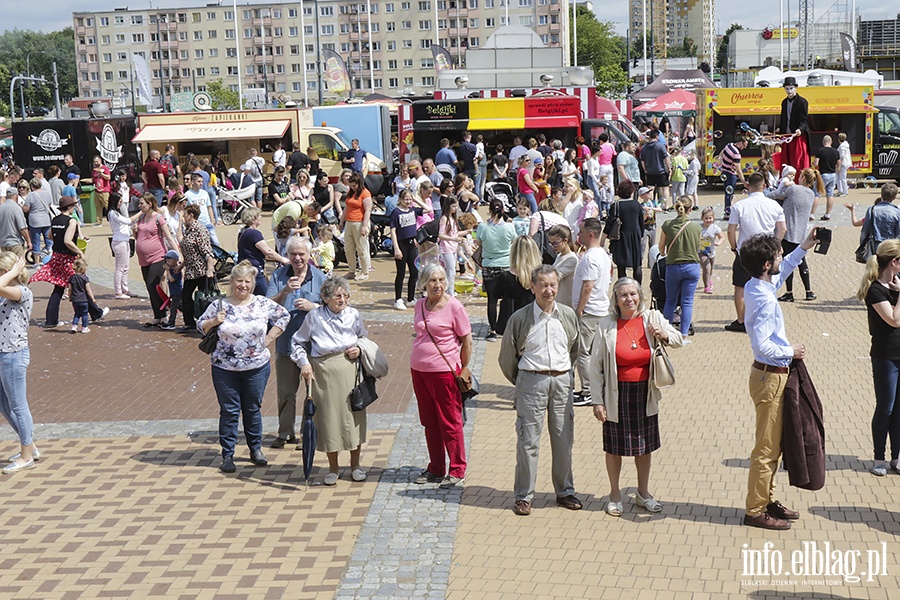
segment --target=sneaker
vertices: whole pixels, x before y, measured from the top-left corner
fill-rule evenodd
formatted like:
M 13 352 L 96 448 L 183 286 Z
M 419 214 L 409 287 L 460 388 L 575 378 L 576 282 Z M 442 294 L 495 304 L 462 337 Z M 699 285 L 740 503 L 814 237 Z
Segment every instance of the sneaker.
M 488 340 L 492 340 L 497 339 L 498 335 L 495 331 L 491 331 L 486 335 L 485 339 Z
M 740 323 L 740 322 L 736 320 L 731 323 L 725 326 L 725 330 L 733 332 L 737 332 L 746 333 L 746 328 L 744 323 Z
M 712 294 L 713 292 L 713 288 L 710 284 L 710 286 L 706 286 L 703 291 L 707 294 Z
M 369 278 L 368 274 L 364 274 L 366 275 L 357 275 L 355 279 L 357 282 L 361 281 L 365 281 Z
M 166 324 L 161 326 L 161 329 L 168 331 L 174 331 L 177 327 L 173 324 Z
M 397 299 L 393 305 L 394 310 L 403 311 L 407 310 L 406 309 L 406 305 L 402 299 Z
M 271 443 L 270 448 L 277 449 L 284 448 L 286 444 L 297 444 L 298 441 L 296 437 L 285 438 L 278 437 Z
M 831 219 L 831 215 L 829 214 L 824 214 L 821 218 L 821 220 L 826 221 L 830 220 Z
M 574 396 L 573 403 L 574 406 L 587 406 L 591 405 L 592 399 L 590 394 L 585 395 L 583 392 L 579 392 Z
M 101 316 L 97 319 L 96 320 L 98 321 L 102 319 L 107 316 L 110 311 L 110 307 L 103 307 Z
M 414 308 L 416 306 L 417 300 L 410 300 L 405 303 L 406 307 L 410 308 Z
M 419 485 L 423 485 L 427 483 L 432 483 L 436 481 L 443 480 L 444 476 L 431 474 L 428 470 L 423 470 L 417 477 L 414 481 L 414 483 Z
M 887 475 L 887 464 L 883 461 L 876 461 L 874 465 L 870 470 L 871 474 L 881 477 Z
M 808 301 L 816 300 L 817 299 L 817 295 L 813 292 L 811 291 L 807 291 L 806 293 L 805 300 Z
M 84 327 L 81 329 L 81 333 L 88 333 L 91 331 L 89 327 Z
M 77 333 L 78 329 L 78 326 L 76 325 L 72 325 L 71 330 L 72 333 Z
M 778 302 L 788 302 L 793 303 L 794 301 L 794 297 L 793 293 L 789 292 L 788 292 L 777 298 Z
M 113 297 L 116 299 L 130 299 L 131 297 L 127 294 L 118 294 Z
M 464 482 L 465 478 L 461 478 L 453 476 L 449 476 L 445 477 L 439 485 L 439 488 L 444 489 L 449 489 L 454 487 L 461 486 Z

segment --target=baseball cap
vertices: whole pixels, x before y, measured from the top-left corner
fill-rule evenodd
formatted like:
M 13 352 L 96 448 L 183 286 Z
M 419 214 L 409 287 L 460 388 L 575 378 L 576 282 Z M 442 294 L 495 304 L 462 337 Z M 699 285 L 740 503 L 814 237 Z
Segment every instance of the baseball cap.
M 165 255 L 165 259 L 170 259 L 179 260 L 179 255 L 177 251 L 173 250 L 168 250 Z
M 79 175 L 75 173 L 70 173 L 67 175 L 67 179 L 69 180 L 78 179 L 79 177 Z
M 652 189 L 648 187 L 644 186 L 638 190 L 638 196 L 643 196 L 643 195 L 652 191 Z

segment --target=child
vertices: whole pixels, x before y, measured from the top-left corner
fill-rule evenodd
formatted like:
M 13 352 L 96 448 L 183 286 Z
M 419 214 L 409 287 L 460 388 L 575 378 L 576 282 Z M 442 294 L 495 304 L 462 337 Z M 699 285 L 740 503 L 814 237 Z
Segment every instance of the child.
M 612 199 L 612 192 L 609 183 L 609 176 L 605 174 L 600 176 L 600 185 L 598 189 L 598 194 L 595 199 L 601 217 L 605 218 L 605 216 L 608 212 Z
M 315 258 L 316 266 L 326 274 L 330 274 L 334 267 L 335 249 L 333 242 L 334 233 L 333 226 L 327 225 L 321 225 L 317 231 L 317 241 L 312 253 Z
M 757 170 L 765 175 L 766 179 L 766 190 L 773 190 L 777 187 L 779 178 L 777 172 L 774 168 L 771 161 L 765 158 L 760 158 L 757 163 Z
M 512 221 L 516 231 L 516 236 L 528 235 L 530 224 L 531 215 L 530 204 L 526 198 L 521 197 L 517 199 L 516 204 L 517 215 Z
M 707 207 L 701 212 L 702 222 L 702 226 L 700 242 L 700 259 L 704 289 L 704 293 L 713 294 L 713 272 L 716 247 L 722 244 L 725 238 L 722 231 L 719 226 L 715 224 L 715 217 L 712 207 Z
M 582 204 L 577 219 L 578 228 L 574 231 L 580 231 L 580 226 L 586 218 L 599 218 L 600 212 L 592 191 L 587 189 L 582 191 Z M 602 187 L 599 190 L 608 192 L 608 188 Z M 573 237 L 577 237 L 577 234 L 573 232 Z
M 167 323 L 160 328 L 166 330 L 174 330 L 177 311 L 181 304 L 183 289 L 183 263 L 180 259 L 177 251 L 171 250 L 165 254 L 164 279 L 167 286 L 167 293 L 170 300 L 169 311 L 169 318 Z
M 670 180 L 672 185 L 672 198 L 678 198 L 685 194 L 687 178 L 686 173 L 689 167 L 689 161 L 681 152 L 680 148 L 674 148 L 671 152 L 671 176 Z
M 438 232 L 439 250 L 447 276 L 447 286 L 452 296 L 456 296 L 455 285 L 455 276 L 458 269 L 458 259 L 459 243 L 469 232 L 459 230 L 458 218 L 459 214 L 459 204 L 457 198 L 451 195 L 446 197 L 442 205 L 442 214 L 440 218 Z
M 688 155 L 689 163 L 688 169 L 685 173 L 687 179 L 685 189 L 685 194 L 692 197 L 694 209 L 699 206 L 699 200 L 697 190 L 699 182 L 700 168 L 700 164 L 694 151 L 689 151 Z
M 81 321 L 81 333 L 86 333 L 90 332 L 89 323 L 89 302 L 96 303 L 90 284 L 90 280 L 86 274 L 87 268 L 87 262 L 83 259 L 79 258 L 74 261 L 73 266 L 75 274 L 70 277 L 67 291 L 75 313 L 73 320 L 71 329 L 72 333 L 78 332 L 78 322 Z
M 396 270 L 396 274 L 394 282 L 395 302 L 393 306 L 395 310 L 406 310 L 408 306 L 414 306 L 414 301 L 418 271 L 416 264 L 418 249 L 416 241 L 417 233 L 417 220 L 424 214 L 432 215 L 433 209 L 430 202 L 407 189 L 400 193 L 398 206 L 391 215 L 391 227 L 390 234 L 393 246 Z M 409 270 L 409 278 L 407 288 L 407 302 L 402 301 L 402 288 L 407 269 Z
M 287 215 L 279 222 L 275 229 L 275 236 L 276 250 L 281 256 L 286 256 L 286 245 L 288 238 L 292 235 L 292 231 L 297 227 L 297 221 L 293 216 Z

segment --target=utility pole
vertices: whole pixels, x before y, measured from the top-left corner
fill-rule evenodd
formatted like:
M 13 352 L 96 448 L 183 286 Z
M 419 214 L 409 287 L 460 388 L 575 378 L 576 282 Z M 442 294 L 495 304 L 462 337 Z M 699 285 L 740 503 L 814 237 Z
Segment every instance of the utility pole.
M 261 27 L 260 31 L 262 40 L 261 44 L 263 61 L 262 62 L 264 89 L 264 108 L 268 108 L 269 103 L 267 71 L 266 62 L 265 37 L 265 20 L 267 13 L 262 12 L 263 8 L 260 13 Z
M 55 107 L 56 113 L 56 118 L 58 119 L 62 118 L 58 79 L 57 72 L 57 63 L 54 61 L 52 64 L 52 72 L 54 92 Z M 133 72 L 132 74 L 132 83 L 133 81 Z
M 30 81 L 34 83 L 39 83 L 46 84 L 47 82 L 43 76 L 39 77 L 31 77 L 20 74 L 12 78 L 10 82 L 9 95 L 11 115 L 11 122 L 15 122 L 14 93 L 15 85 L 18 84 L 23 85 L 25 81 Z M 24 101 L 22 98 L 22 121 L 26 119 L 24 108 Z
M 318 0 L 314 0 L 314 5 L 315 12 L 316 42 L 317 74 L 318 105 L 321 106 L 323 103 L 322 76 L 321 63 L 321 46 L 320 39 L 319 16 L 319 7 Z

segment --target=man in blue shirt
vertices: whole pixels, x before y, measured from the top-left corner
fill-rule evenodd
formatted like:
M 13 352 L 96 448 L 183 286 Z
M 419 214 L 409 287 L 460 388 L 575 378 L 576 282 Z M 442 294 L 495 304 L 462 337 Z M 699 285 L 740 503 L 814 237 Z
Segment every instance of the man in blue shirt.
M 445 165 L 449 166 L 453 176 L 457 175 L 457 156 L 450 147 L 450 141 L 447 137 L 440 140 L 440 148 L 436 153 L 434 157 L 434 163 L 436 166 Z
M 319 306 L 321 287 L 326 279 L 326 274 L 308 262 L 312 247 L 306 238 L 294 236 L 287 241 L 286 250 L 290 263 L 275 270 L 272 274 L 267 293 L 268 297 L 286 308 L 290 313 L 291 318 L 283 333 L 277 338 L 275 362 L 279 425 L 278 436 L 271 446 L 273 448 L 283 448 L 286 443 L 296 443 L 295 426 L 297 393 L 300 386 L 300 368 L 290 359 L 291 347 L 291 339 L 303 323 L 308 313 Z
M 360 148 L 358 139 L 351 139 L 351 148 L 347 150 L 342 161 L 344 167 L 350 169 L 356 173 L 360 173 L 364 177 L 368 173 L 364 172 L 366 151 Z
M 789 343 L 786 334 L 783 314 L 776 296 L 776 291 L 816 243 L 814 228 L 801 245 L 783 259 L 780 241 L 772 234 L 757 234 L 741 245 L 740 260 L 752 279 L 744 286 L 744 297 L 746 309 L 745 322 L 754 358 L 749 381 L 749 391 L 756 410 L 756 443 L 750 457 L 746 511 L 743 523 L 748 526 L 777 530 L 791 529 L 790 520 L 799 519 L 799 513 L 783 506 L 775 497 L 775 478 L 782 451 L 783 397 L 791 361 L 805 358 L 805 345 Z

